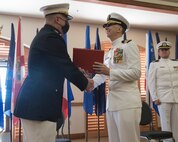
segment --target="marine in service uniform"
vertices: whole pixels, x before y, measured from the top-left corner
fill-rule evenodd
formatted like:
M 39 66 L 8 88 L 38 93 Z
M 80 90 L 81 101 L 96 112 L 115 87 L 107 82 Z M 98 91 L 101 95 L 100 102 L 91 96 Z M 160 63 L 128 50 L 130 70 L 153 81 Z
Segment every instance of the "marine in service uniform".
M 161 41 L 161 42 L 157 44 L 158 53 L 161 58 L 159 60 L 155 61 L 150 64 L 148 79 L 148 85 L 152 100 L 158 105 L 161 123 L 161 129 L 164 131 L 172 131 L 176 142 L 177 140 L 178 142 L 178 122 L 177 124 L 178 116 L 178 61 L 169 59 L 170 52 L 170 48 L 173 47 L 171 43 L 167 41 Z
M 55 5 L 49 5 L 40 9 L 44 12 L 46 23 L 44 26 L 35 37 L 32 42 L 30 49 L 28 61 L 28 74 L 22 86 L 18 95 L 14 112 L 14 115 L 20 118 L 22 123 L 23 130 L 24 142 L 54 142 L 56 134 L 56 122 L 62 118 L 62 99 L 63 95 L 64 79 L 66 78 L 76 86 L 82 91 L 85 90 L 91 85 L 92 87 L 92 81 L 86 78 L 83 74 L 72 62 L 68 54 L 66 44 L 62 36 L 64 34 L 68 31 L 69 27 L 68 21 L 73 18 L 68 14 L 69 4 L 59 4 Z
M 127 20 L 122 16 L 116 13 L 111 13 L 107 19 L 107 23 L 103 25 L 106 31 L 108 37 L 112 42 L 112 47 L 109 52 L 105 54 L 104 60 L 104 64 L 96 62 L 93 67 L 97 74 L 93 77 L 94 83 L 94 87 L 98 86 L 105 81 L 106 77 L 110 78 L 109 79 L 109 91 L 107 97 L 107 110 L 106 114 L 107 118 L 107 123 L 109 138 L 109 142 L 140 142 L 140 131 L 139 126 L 141 115 L 141 99 L 138 87 L 137 79 L 138 81 L 141 75 L 140 60 L 139 51 L 137 46 L 132 40 L 126 41 L 122 41 L 122 37 L 125 32 L 129 28 L 129 24 Z

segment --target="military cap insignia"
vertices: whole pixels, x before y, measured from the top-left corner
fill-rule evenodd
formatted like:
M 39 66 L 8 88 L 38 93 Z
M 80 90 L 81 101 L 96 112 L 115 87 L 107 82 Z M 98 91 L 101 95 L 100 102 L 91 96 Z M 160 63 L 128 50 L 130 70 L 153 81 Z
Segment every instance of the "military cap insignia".
M 108 21 L 111 17 L 111 15 L 108 15 L 107 20 Z
M 169 48 L 167 49 L 171 48 L 172 44 L 170 42 L 166 41 L 162 41 L 156 45 L 156 48 L 158 49 L 165 48 Z
M 167 47 L 168 46 L 167 43 L 163 42 L 162 45 L 162 47 Z

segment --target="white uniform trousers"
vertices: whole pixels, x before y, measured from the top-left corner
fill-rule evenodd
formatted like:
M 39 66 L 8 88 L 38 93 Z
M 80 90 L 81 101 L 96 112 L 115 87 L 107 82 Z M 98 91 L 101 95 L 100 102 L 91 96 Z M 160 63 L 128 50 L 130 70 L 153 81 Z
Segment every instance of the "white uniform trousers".
M 23 132 L 23 142 L 55 142 L 55 138 L 57 133 L 56 130 L 56 124 L 55 122 L 45 121 L 36 121 L 24 119 L 21 119 L 22 126 Z
M 141 117 L 141 108 L 137 108 L 133 109 L 129 109 L 117 111 L 108 111 L 106 112 L 107 120 L 108 132 L 109 138 L 109 142 L 140 142 L 140 129 L 139 125 Z
M 176 142 L 178 142 L 178 121 L 177 123 L 178 117 L 178 104 L 174 103 L 160 103 L 162 104 L 158 105 L 159 113 L 160 114 L 161 128 L 164 131 L 169 131 L 173 132 L 173 136 L 174 136 Z M 166 140 L 168 141 L 163 141 L 165 142 L 169 141 L 173 142 L 170 140 Z

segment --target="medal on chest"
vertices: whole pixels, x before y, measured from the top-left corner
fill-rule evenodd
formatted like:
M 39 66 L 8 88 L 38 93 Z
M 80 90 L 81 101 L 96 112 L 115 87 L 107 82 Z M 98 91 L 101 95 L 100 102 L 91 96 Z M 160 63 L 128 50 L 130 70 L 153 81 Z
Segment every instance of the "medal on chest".
M 113 55 L 114 53 L 113 58 L 113 63 L 116 64 L 121 64 L 123 61 L 123 49 L 119 48 L 115 48 L 117 49 L 114 49 Z

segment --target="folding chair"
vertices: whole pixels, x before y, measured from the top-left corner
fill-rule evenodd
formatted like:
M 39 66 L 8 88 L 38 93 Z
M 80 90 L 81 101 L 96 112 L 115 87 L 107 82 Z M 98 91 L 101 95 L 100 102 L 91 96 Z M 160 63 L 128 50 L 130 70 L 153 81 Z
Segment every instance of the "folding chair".
M 146 142 L 151 142 L 152 139 L 157 140 L 160 142 L 165 139 L 172 139 L 173 142 L 175 142 L 175 138 L 174 140 L 172 132 L 166 131 L 156 131 L 153 129 L 152 120 L 152 110 L 149 105 L 145 102 L 143 100 L 142 105 L 142 109 L 141 120 L 140 125 L 147 125 L 149 124 L 151 129 L 149 130 L 151 131 L 147 131 L 141 132 L 140 137 L 141 138 L 145 139 L 148 141 Z

